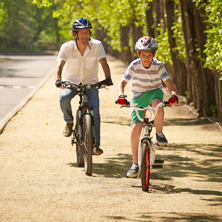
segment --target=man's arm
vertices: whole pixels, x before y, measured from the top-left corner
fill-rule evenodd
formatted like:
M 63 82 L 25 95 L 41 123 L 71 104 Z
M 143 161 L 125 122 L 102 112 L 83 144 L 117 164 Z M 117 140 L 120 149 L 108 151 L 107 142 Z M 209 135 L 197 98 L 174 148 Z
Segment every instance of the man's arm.
M 66 62 L 66 61 L 61 60 L 61 61 L 58 62 L 57 69 L 55 76 L 55 80 L 61 80 L 62 72 L 64 66 Z
M 105 74 L 106 79 L 108 77 L 112 78 L 111 77 L 111 75 L 109 66 L 107 62 L 106 58 L 101 58 L 99 61 L 102 67 Z
M 62 88 L 66 88 L 66 85 L 65 84 L 61 84 L 62 71 L 64 66 L 66 62 L 62 60 L 58 62 L 57 69 L 55 76 L 55 83 L 56 87 Z

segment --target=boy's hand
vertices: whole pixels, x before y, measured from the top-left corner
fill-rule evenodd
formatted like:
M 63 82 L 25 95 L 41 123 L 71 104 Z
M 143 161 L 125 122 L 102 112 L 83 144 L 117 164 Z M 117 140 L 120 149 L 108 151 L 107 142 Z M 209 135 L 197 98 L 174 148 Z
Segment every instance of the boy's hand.
M 173 105 L 176 104 L 178 104 L 178 97 L 176 95 L 172 95 L 169 99 L 168 102 Z
M 127 105 L 128 101 L 124 98 L 128 97 L 125 95 L 120 95 L 115 103 L 121 105 Z

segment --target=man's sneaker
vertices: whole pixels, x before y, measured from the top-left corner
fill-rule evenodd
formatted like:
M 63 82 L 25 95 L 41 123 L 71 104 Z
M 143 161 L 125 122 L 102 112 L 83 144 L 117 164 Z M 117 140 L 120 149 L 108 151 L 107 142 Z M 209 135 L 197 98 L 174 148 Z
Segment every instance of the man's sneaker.
M 66 137 L 70 137 L 72 133 L 73 123 L 66 123 L 66 125 L 63 131 L 63 135 Z
M 161 146 L 166 146 L 168 143 L 167 139 L 166 139 L 164 134 L 161 132 L 158 133 L 157 131 L 156 136 L 156 140 L 158 145 Z
M 138 175 L 139 168 L 138 165 L 132 164 L 131 168 L 129 170 L 126 175 L 126 177 L 131 178 L 136 178 Z
M 103 152 L 103 150 L 98 147 L 94 147 L 93 150 L 93 155 L 101 155 Z

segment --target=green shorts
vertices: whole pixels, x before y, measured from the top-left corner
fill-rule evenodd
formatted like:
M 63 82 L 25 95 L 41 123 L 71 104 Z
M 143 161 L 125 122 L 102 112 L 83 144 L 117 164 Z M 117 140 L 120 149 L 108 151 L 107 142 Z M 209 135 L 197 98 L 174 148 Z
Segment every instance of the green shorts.
M 148 91 L 146 92 L 139 97 L 137 98 L 133 98 L 131 102 L 135 105 L 137 106 L 144 107 L 149 107 L 147 106 L 151 105 L 152 100 L 157 98 L 163 101 L 163 95 L 164 95 L 162 90 L 160 89 L 154 89 L 156 90 Z M 142 122 L 138 119 L 138 118 L 136 114 L 135 110 L 132 106 L 131 108 L 131 126 L 136 125 L 134 124 Z M 143 110 L 138 110 L 140 117 L 142 118 L 144 117 L 144 113 Z

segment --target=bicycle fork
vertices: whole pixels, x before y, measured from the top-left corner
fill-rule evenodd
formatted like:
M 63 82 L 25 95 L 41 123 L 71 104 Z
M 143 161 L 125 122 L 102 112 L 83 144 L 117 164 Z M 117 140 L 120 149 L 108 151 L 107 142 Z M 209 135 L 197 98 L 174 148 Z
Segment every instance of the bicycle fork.
M 78 130 L 77 128 L 79 136 L 79 141 L 82 146 L 83 143 L 83 119 L 84 115 L 89 115 L 91 116 L 92 128 L 93 136 L 92 134 L 93 140 L 93 145 L 97 144 L 96 143 L 95 129 L 94 118 L 94 113 L 93 108 L 88 108 L 88 112 L 87 110 L 84 114 L 81 108 L 80 110 L 79 108 L 78 113 L 78 120 L 79 118 Z M 76 132 L 74 133 L 76 134 Z M 76 135 L 74 136 L 76 137 Z

